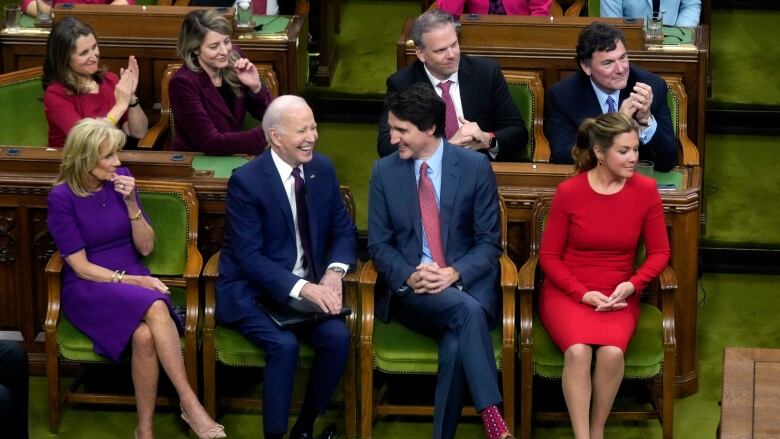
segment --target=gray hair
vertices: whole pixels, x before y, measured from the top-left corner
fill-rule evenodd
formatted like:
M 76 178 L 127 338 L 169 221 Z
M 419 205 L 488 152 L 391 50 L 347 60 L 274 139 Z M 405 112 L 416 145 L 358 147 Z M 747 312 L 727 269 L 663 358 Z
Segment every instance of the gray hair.
M 414 21 L 410 35 L 416 47 L 422 49 L 424 48 L 424 44 L 422 40 L 423 34 L 440 28 L 448 25 L 452 25 L 456 32 L 459 30 L 460 24 L 455 20 L 453 16 L 439 9 L 433 9 L 422 14 Z
M 302 97 L 295 95 L 283 95 L 274 99 L 265 111 L 262 121 L 262 126 L 267 144 L 271 146 L 270 131 L 272 128 L 280 132 L 284 117 L 288 111 L 296 108 L 309 107 L 306 101 Z

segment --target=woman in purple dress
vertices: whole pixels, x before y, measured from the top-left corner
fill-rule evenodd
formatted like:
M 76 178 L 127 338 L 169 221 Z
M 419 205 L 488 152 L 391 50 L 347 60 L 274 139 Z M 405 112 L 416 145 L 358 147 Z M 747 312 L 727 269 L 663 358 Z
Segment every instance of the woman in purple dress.
M 181 400 L 182 416 L 201 439 L 225 437 L 224 429 L 209 416 L 188 383 L 179 341 L 181 323 L 173 312 L 167 287 L 150 273 L 140 260 L 141 255 L 148 255 L 154 250 L 154 232 L 144 213 L 135 188 L 135 180 L 126 168 L 121 168 L 117 152 L 125 143 L 125 134 L 105 119 L 83 119 L 70 131 L 65 144 L 60 176 L 48 197 L 48 227 L 66 264 L 62 276 L 62 309 L 73 324 L 93 341 L 95 352 L 118 362 L 129 352 L 139 420 L 135 432 L 136 439 L 153 438 L 153 418 L 158 380 L 158 360 L 173 384 Z

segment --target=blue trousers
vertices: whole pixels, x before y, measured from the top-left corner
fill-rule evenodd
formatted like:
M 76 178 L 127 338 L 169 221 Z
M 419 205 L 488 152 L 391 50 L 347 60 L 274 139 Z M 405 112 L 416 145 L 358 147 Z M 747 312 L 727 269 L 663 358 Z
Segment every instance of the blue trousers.
M 237 330 L 253 343 L 266 351 L 266 364 L 263 381 L 263 426 L 265 435 L 285 433 L 287 428 L 294 382 L 294 376 L 297 368 L 300 342 L 305 342 L 314 348 L 315 358 L 302 408 L 311 410 L 319 414 L 324 413 L 328 406 L 333 393 L 343 374 L 350 342 L 350 334 L 343 319 L 330 319 L 320 323 L 300 327 L 293 330 L 280 328 L 274 324 L 265 312 L 257 307 L 236 324 Z
M 488 314 L 480 303 L 472 296 L 451 286 L 438 294 L 417 294 L 410 292 L 393 298 L 392 311 L 393 317 L 412 330 L 436 338 L 439 344 L 438 361 L 438 372 L 435 395 L 434 424 L 434 438 L 454 438 L 463 405 L 464 393 L 468 388 L 478 411 L 501 402 L 496 365 L 489 331 L 490 325 Z

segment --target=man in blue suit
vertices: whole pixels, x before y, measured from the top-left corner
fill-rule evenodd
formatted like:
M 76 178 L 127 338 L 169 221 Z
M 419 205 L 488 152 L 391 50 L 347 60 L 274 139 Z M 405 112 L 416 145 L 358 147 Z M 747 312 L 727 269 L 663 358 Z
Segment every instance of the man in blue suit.
M 485 155 L 451 144 L 442 138 L 445 118 L 445 104 L 427 84 L 419 83 L 389 97 L 387 104 L 390 138 L 398 151 L 377 161 L 371 176 L 369 202 L 369 254 L 385 284 L 377 292 L 377 316 L 385 321 L 393 317 L 412 330 L 436 338 L 439 343 L 438 375 L 435 395 L 434 438 L 454 438 L 466 391 L 470 389 L 475 408 L 481 412 L 489 438 L 504 438 L 510 435 L 497 406 L 501 401 L 494 356 L 489 331 L 500 315 L 497 287 L 500 252 L 500 225 L 496 182 L 489 160 Z
M 677 164 L 678 145 L 667 100 L 667 85 L 661 77 L 634 66 L 630 65 L 623 32 L 616 27 L 602 23 L 594 22 L 581 31 L 576 50 L 576 61 L 580 70 L 549 89 L 545 103 L 544 131 L 551 148 L 551 161 L 555 163 L 573 163 L 572 148 L 575 143 L 578 128 L 584 119 L 591 118 L 607 112 L 618 111 L 637 120 L 640 127 L 640 159 L 653 161 L 656 170 L 667 172 Z
M 334 390 L 341 378 L 346 362 L 350 336 L 344 321 L 336 318 L 293 329 L 283 329 L 275 325 L 267 313 L 256 305 L 255 300 L 270 301 L 286 304 L 308 300 L 325 312 L 336 314 L 342 307 L 342 276 L 356 261 L 356 230 L 342 200 L 334 168 L 329 160 L 313 151 L 318 135 L 312 111 L 302 98 L 289 95 L 274 99 L 263 117 L 263 128 L 270 150 L 235 171 L 229 181 L 226 208 L 227 229 L 221 255 L 217 292 L 216 319 L 222 324 L 231 325 L 266 352 L 263 392 L 264 438 L 282 438 L 287 429 L 294 375 L 298 361 L 299 342 L 305 342 L 314 348 L 316 355 L 303 406 L 289 438 L 311 438 L 315 418 L 326 409 Z

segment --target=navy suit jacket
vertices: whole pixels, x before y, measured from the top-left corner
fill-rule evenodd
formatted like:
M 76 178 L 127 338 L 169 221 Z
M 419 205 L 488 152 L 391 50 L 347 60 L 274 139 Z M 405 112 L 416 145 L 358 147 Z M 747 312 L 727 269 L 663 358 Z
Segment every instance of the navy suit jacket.
M 229 108 L 219 91 L 213 84 L 205 70 L 198 73 L 191 71 L 184 64 L 172 77 L 169 84 L 169 96 L 174 120 L 173 149 L 183 151 L 199 151 L 210 155 L 251 154 L 261 154 L 265 148 L 266 142 L 263 131 L 260 126 L 244 131 L 242 127 L 247 111 L 257 120 L 261 120 L 267 107 L 273 98 L 265 85 L 256 95 L 247 88 L 242 86 L 242 94 L 234 98 L 232 108 Z
M 444 142 L 440 196 L 440 227 L 446 262 L 460 273 L 464 291 L 475 297 L 484 307 L 492 320 L 498 315 L 499 297 L 497 290 L 501 233 L 496 180 L 489 161 L 484 155 Z M 385 289 L 377 292 L 377 317 L 389 321 L 391 297 L 401 288 L 420 262 L 422 254 L 422 223 L 418 200 L 413 159 L 403 160 L 397 152 L 376 161 L 371 177 L 369 203 L 368 248 L 369 254 L 386 285 Z
M 465 119 L 477 123 L 482 131 L 495 133 L 499 147 L 496 161 L 517 161 L 519 152 L 525 150 L 528 140 L 528 133 L 519 110 L 512 99 L 505 79 L 501 73 L 499 66 L 492 60 L 484 58 L 477 58 L 461 54 L 458 73 L 461 102 Z M 402 91 L 419 82 L 423 82 L 433 87 L 425 71 L 423 63 L 418 60 L 390 76 L 387 80 L 387 95 Z M 387 107 L 379 120 L 378 151 L 380 157 L 386 156 L 397 150 L 397 146 L 390 143 Z
M 551 162 L 556 163 L 574 163 L 570 152 L 576 141 L 576 133 L 582 121 L 586 118 L 599 116 L 603 112 L 593 89 L 590 77 L 580 70 L 570 77 L 557 83 L 548 91 L 545 106 L 544 130 L 551 147 Z M 643 82 L 651 86 L 653 94 L 651 112 L 658 125 L 650 142 L 640 146 L 640 159 L 653 161 L 656 169 L 663 172 L 671 170 L 677 164 L 678 145 L 671 118 L 671 114 L 667 100 L 667 87 L 663 78 L 631 65 L 627 85 L 620 93 L 618 107 L 629 96 L 636 82 Z
M 266 152 L 235 171 L 229 180 L 226 205 L 226 232 L 220 259 L 217 297 L 216 318 L 221 323 L 230 323 L 241 319 L 251 307 L 256 306 L 253 299 L 257 296 L 269 296 L 283 304 L 289 300 L 289 292 L 300 278 L 292 273 L 297 257 L 295 229 L 291 208 L 280 177 L 270 152 Z M 355 266 L 357 238 L 355 227 L 343 202 L 333 165 L 326 157 L 315 153 L 313 159 L 303 166 L 314 264 L 317 273 L 324 274 L 330 262 L 338 262 Z

